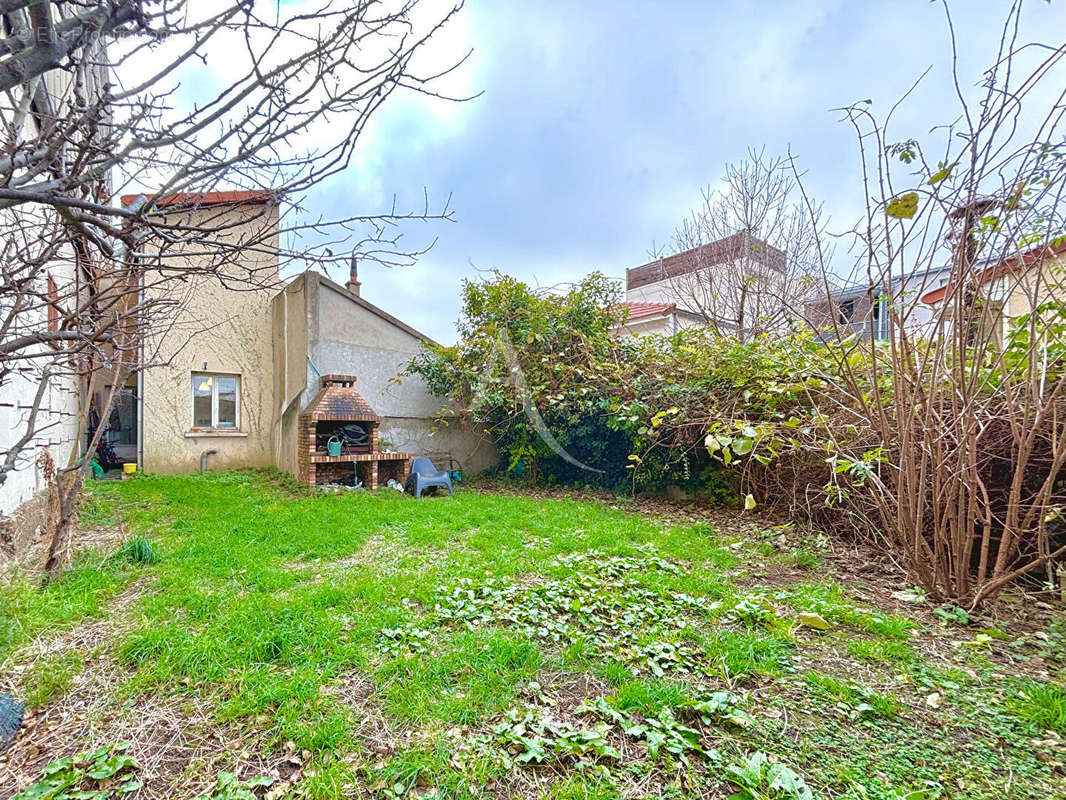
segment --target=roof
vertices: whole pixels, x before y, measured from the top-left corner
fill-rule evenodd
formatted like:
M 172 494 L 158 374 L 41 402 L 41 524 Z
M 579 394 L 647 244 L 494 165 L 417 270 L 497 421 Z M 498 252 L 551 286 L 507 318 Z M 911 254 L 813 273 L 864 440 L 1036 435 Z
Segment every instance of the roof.
M 282 288 L 280 292 L 285 292 L 289 287 L 294 286 L 300 281 L 313 280 L 333 290 L 352 303 L 366 310 L 417 339 L 432 345 L 438 344 L 435 340 L 419 331 L 370 302 L 360 296 L 354 295 L 343 286 L 333 281 L 321 273 L 314 270 L 307 270 L 296 277 Z
M 1014 255 L 1002 260 L 998 263 L 987 267 L 978 274 L 976 281 L 979 285 L 1013 273 L 1048 259 L 1066 253 L 1066 237 L 1057 240 L 1050 244 L 1038 246 L 1029 250 Z M 950 293 L 953 287 L 950 283 L 923 294 L 920 298 L 921 302 L 928 304 L 935 304 L 945 299 Z
M 277 202 L 277 194 L 267 190 L 235 190 L 198 193 L 176 193 L 156 199 L 154 195 L 140 193 L 121 195 L 122 206 L 128 206 L 143 195 L 157 207 L 171 207 L 192 208 L 216 205 L 263 205 Z
M 767 265 L 781 272 L 785 269 L 786 256 L 784 252 L 743 231 L 728 237 L 626 270 L 626 288 L 632 289 L 693 272 L 703 268 L 732 262 L 746 255 L 758 254 Z
M 320 390 L 300 416 L 306 419 L 348 421 L 380 422 L 381 418 L 368 403 L 355 389 L 356 376 L 330 373 L 320 377 Z
M 612 306 L 611 309 L 619 312 L 628 311 L 626 318 L 627 321 L 663 316 L 675 312 L 677 308 L 677 303 L 622 302 Z

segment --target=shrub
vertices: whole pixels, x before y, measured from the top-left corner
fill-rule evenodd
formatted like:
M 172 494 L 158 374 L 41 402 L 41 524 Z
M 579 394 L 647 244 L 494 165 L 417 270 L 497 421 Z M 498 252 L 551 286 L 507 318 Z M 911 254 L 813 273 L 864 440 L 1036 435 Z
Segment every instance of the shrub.
M 154 546 L 150 540 L 138 536 L 134 536 L 119 550 L 119 555 L 136 564 L 147 565 L 152 564 L 158 561 L 158 555 Z

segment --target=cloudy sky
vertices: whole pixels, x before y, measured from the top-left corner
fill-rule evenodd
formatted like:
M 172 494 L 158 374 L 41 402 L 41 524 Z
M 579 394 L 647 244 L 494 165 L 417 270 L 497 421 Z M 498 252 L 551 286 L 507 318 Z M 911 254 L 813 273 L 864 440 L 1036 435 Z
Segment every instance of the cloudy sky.
M 456 221 L 406 227 L 405 246 L 416 249 L 437 238 L 436 246 L 413 267 L 389 269 L 368 263 L 361 271 L 364 296 L 441 342 L 453 342 L 461 279 L 495 267 L 542 287 L 572 280 L 595 269 L 621 279 L 626 267 L 646 262 L 650 248 L 664 242 L 699 198 L 700 187 L 716 183 L 726 163 L 742 159 L 748 147 L 798 154 L 810 191 L 823 201 L 836 228 L 851 227 L 860 203 L 855 139 L 834 108 L 869 97 L 880 111 L 889 108 L 928 66 L 933 69 L 895 118 L 895 139 L 925 136 L 933 125 L 953 120 L 947 33 L 942 7 L 923 0 L 735 0 L 535 0 L 467 0 L 466 9 L 425 58 L 442 62 L 471 47 L 474 53 L 448 87 L 457 92 L 483 92 L 477 99 L 458 105 L 417 97 L 392 97 L 368 132 L 354 167 L 309 198 L 309 207 L 330 217 L 387 208 L 395 194 L 401 206 L 419 207 L 425 190 L 437 202 L 450 195 Z M 971 87 L 994 56 L 1006 1 L 967 0 L 953 4 L 964 84 Z M 1024 24 L 1034 34 L 1066 30 L 1065 4 L 1029 1 Z

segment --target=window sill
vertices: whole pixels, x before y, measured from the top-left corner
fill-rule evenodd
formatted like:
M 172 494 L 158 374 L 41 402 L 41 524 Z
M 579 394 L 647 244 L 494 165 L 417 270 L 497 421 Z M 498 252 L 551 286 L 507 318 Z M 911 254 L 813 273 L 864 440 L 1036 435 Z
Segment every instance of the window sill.
M 249 433 L 237 430 L 230 431 L 220 429 L 206 430 L 199 430 L 189 431 L 184 434 L 184 438 L 247 438 Z

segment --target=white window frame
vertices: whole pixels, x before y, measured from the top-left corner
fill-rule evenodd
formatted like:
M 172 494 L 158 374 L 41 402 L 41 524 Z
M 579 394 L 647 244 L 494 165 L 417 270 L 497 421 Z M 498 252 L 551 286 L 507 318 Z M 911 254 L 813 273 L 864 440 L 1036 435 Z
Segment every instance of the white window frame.
M 189 387 L 190 393 L 190 431 L 241 431 L 241 375 L 236 373 L 221 373 L 198 371 L 191 371 Z M 218 426 L 218 383 L 217 378 L 235 378 L 235 424 L 231 426 Z M 211 378 L 211 426 L 196 426 L 195 407 L 195 395 L 192 382 L 198 378 Z
M 889 333 L 890 328 L 889 319 L 890 310 L 887 296 L 882 294 L 875 297 L 872 303 L 870 312 L 871 320 L 871 329 L 873 336 L 876 341 L 886 341 L 890 338 Z

